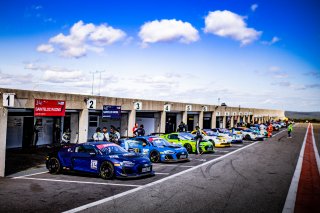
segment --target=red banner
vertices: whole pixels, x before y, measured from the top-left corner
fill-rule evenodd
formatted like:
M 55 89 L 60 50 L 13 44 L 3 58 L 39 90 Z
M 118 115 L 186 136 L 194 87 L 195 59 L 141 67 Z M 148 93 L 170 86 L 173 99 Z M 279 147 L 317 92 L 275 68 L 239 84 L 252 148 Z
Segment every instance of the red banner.
M 49 100 L 39 99 L 35 99 L 34 115 L 35 117 L 40 116 L 38 117 L 47 116 L 65 116 L 65 110 L 66 102 L 63 100 Z

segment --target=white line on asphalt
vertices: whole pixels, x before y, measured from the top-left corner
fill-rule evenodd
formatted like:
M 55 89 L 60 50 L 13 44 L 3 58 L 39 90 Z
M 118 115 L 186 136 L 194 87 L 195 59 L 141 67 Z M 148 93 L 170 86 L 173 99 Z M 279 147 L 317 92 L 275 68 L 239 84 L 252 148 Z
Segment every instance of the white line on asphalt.
M 219 150 L 217 151 L 215 152 L 217 153 L 219 152 L 224 153 L 229 153 L 230 151 Z
M 66 213 L 73 213 L 77 212 L 96 206 L 107 202 L 124 196 L 141 190 L 155 185 L 163 182 L 181 175 L 199 168 L 214 162 L 218 161 L 242 150 L 250 147 L 259 143 L 253 143 L 251 144 L 246 146 L 238 149 L 233 152 L 231 152 L 222 156 L 211 160 L 199 165 L 193 167 L 178 173 L 172 175 L 150 183 L 133 189 L 120 193 L 116 195 L 99 200 L 73 209 L 63 212 Z
M 223 156 L 225 154 L 218 155 L 220 154 L 214 154 L 211 156 Z
M 313 129 L 313 125 L 311 123 L 311 127 L 312 131 L 311 130 L 312 136 L 313 146 L 316 160 L 318 168 L 319 173 L 320 175 L 320 159 L 318 150 L 316 145 L 315 140 Z
M 155 166 L 166 167 L 164 166 L 173 167 L 185 167 L 188 168 L 193 167 L 195 166 L 190 166 L 182 165 L 180 166 L 176 164 L 174 165 L 160 164 L 162 165 L 154 164 L 152 165 Z
M 171 173 L 165 173 L 155 172 L 156 175 L 159 175 L 157 174 L 162 175 L 169 175 Z
M 78 181 L 63 180 L 55 179 L 33 178 L 27 177 L 21 177 L 19 178 L 13 178 L 16 179 L 33 180 L 45 181 L 54 182 L 72 183 L 86 184 L 101 185 L 109 185 L 120 186 L 135 187 L 139 187 L 143 185 L 122 184 L 109 183 L 95 182 Z
M 310 124 L 309 124 L 306 132 L 302 146 L 299 156 L 295 171 L 292 179 L 288 193 L 286 199 L 284 207 L 282 213 L 292 213 L 294 212 L 296 197 L 298 186 L 299 181 L 301 172 L 303 159 L 304 155 L 305 146 L 308 133 Z
M 241 147 L 245 145 L 232 144 L 232 147 Z
M 274 137 L 279 134 L 287 130 L 285 129 L 271 136 Z
M 40 172 L 26 175 L 15 177 L 11 178 L 13 179 L 15 179 L 22 178 L 32 176 L 40 174 L 48 173 L 48 171 L 43 171 L 45 172 Z

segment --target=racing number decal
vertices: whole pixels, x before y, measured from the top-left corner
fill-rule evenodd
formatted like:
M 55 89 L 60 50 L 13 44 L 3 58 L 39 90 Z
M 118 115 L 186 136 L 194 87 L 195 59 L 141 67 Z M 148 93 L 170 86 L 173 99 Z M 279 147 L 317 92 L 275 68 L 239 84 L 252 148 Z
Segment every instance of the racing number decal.
M 96 171 L 97 167 L 97 160 L 91 160 L 91 167 L 90 165 L 91 169 L 95 169 Z

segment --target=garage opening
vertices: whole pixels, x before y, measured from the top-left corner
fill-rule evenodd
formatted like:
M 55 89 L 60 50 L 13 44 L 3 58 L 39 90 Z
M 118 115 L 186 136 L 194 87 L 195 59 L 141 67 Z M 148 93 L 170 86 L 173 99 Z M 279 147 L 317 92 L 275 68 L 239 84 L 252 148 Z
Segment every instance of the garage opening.
M 176 122 L 177 124 L 177 115 L 173 113 L 167 113 L 166 116 L 166 120 L 165 133 L 171 133 L 176 131 L 177 127 Z

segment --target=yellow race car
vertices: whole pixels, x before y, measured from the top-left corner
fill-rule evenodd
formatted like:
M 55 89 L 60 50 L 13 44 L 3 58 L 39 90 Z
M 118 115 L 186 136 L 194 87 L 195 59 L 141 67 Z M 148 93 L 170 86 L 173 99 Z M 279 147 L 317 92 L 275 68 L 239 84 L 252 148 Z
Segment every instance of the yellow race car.
M 212 135 L 208 135 L 205 131 L 202 130 L 202 133 L 204 137 L 203 136 L 203 140 L 212 142 L 214 146 L 214 147 L 218 148 L 231 147 L 231 142 L 229 142 L 226 140 L 228 139 L 223 136 Z M 196 134 L 196 130 L 195 130 L 190 133 L 194 135 Z

